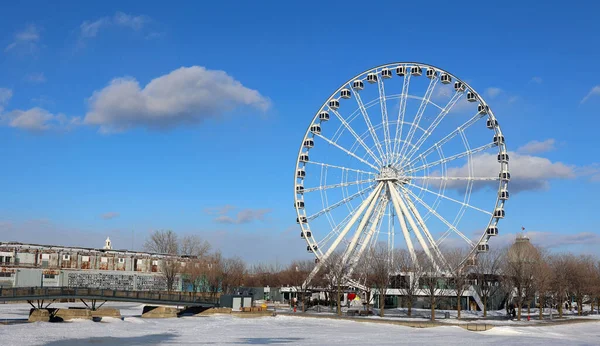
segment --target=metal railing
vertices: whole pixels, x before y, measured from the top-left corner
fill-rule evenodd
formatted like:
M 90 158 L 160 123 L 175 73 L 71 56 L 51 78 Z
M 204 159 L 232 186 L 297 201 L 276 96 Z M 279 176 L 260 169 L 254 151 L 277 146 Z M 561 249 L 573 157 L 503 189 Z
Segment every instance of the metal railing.
M 83 288 L 59 287 L 34 287 L 12 288 L 0 288 L 0 301 L 7 300 L 32 300 L 65 299 L 71 298 L 84 299 L 109 300 L 152 303 L 170 304 L 177 305 L 208 305 L 213 306 L 218 304 L 218 297 L 207 293 L 187 292 L 126 291 L 122 290 Z

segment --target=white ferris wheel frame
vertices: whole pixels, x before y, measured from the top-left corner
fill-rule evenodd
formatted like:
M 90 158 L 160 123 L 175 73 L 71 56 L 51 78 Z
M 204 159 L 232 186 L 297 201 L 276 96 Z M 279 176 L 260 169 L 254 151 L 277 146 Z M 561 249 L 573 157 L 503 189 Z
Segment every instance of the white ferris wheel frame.
M 345 82 L 326 99 L 311 121 L 304 135 L 298 154 L 294 176 L 294 204 L 302 236 L 307 244 L 307 250 L 315 254 L 317 265 L 309 277 L 309 281 L 358 221 L 358 227 L 351 239 L 342 258 L 344 263 L 356 263 L 367 247 L 373 245 L 373 236 L 378 230 L 387 206 L 390 220 L 399 221 L 403 235 L 413 262 L 417 260 L 409 229 L 413 231 L 424 252 L 438 270 L 443 271 L 451 269 L 438 248 L 440 244 L 452 231 L 462 237 L 471 249 L 461 262 L 462 266 L 475 259 L 478 253 L 489 251 L 488 240 L 497 234 L 497 224 L 504 215 L 504 205 L 508 195 L 508 182 L 510 178 L 508 159 L 502 161 L 498 160 L 500 169 L 498 177 L 473 177 L 472 154 L 497 146 L 499 155 L 507 152 L 504 137 L 492 110 L 478 92 L 468 84 L 453 74 L 435 66 L 418 62 L 395 62 L 374 67 L 362 72 Z M 409 189 L 391 180 L 381 180 L 373 188 L 368 187 L 333 204 L 312 215 L 307 215 L 304 206 L 304 194 L 319 190 L 360 184 L 373 179 L 337 184 L 304 189 L 304 176 L 300 177 L 299 170 L 303 170 L 307 163 L 300 159 L 311 150 L 305 146 L 305 141 L 317 137 L 377 171 L 387 164 L 405 164 L 410 168 L 405 173 L 413 173 L 410 179 L 443 180 L 444 191 L 448 180 L 467 180 L 467 191 L 464 202 L 454 199 L 421 186 L 406 182 L 406 184 L 437 196 L 435 204 L 444 199 L 462 205 L 456 220 L 460 220 L 466 209 L 470 208 L 489 215 L 489 221 L 478 242 L 473 242 L 457 230 L 455 226 L 440 215 L 417 195 Z M 474 116 L 415 158 L 415 155 L 428 137 L 461 97 L 468 92 L 473 93 L 479 108 Z M 326 251 L 318 247 L 319 243 L 311 233 L 309 221 L 367 193 L 368 197 L 354 210 L 349 210 L 349 215 L 336 226 L 344 225 L 343 229 L 331 230 L 329 235 L 337 237 Z M 359 91 L 354 89 L 352 83 L 357 80 L 366 81 L 367 74 L 376 73 L 384 137 L 383 142 L 379 140 L 361 99 Z M 326 111 L 341 122 L 343 127 L 356 139 L 355 146 L 361 146 L 372 159 L 373 163 L 355 154 L 354 150 L 341 147 L 335 140 L 310 130 L 314 124 L 322 125 L 319 114 Z M 381 70 L 394 71 L 402 65 L 405 69 L 405 76 L 395 78 L 404 78 L 394 138 L 390 132 L 390 123 L 386 106 L 386 97 Z M 345 89 L 352 90 L 360 112 L 353 117 L 363 116 L 369 132 L 361 136 L 355 132 L 344 117 L 329 105 L 330 101 L 340 99 L 340 93 Z M 494 210 L 490 212 L 468 204 L 474 182 L 478 180 L 499 180 L 498 192 Z M 416 172 L 466 156 L 470 157 L 468 163 L 469 177 L 448 177 L 416 176 Z M 470 148 L 464 130 L 487 115 L 487 121 L 494 133 L 494 142 L 475 148 Z M 453 82 L 462 83 L 462 88 L 458 89 L 444 108 L 430 100 L 435 85 L 442 75 L 448 75 Z M 408 95 L 412 67 L 435 71 L 424 97 Z M 449 228 L 436 242 L 431 235 L 424 220 L 432 214 Z M 467 151 L 447 157 L 442 153 L 441 145 L 460 135 Z M 427 129 L 419 128 L 419 122 L 427 105 L 433 105 L 441 111 Z M 407 98 L 421 99 L 421 104 L 412 123 L 404 122 Z M 441 159 L 414 167 L 414 163 L 436 150 Z M 325 168 L 334 167 L 371 175 L 376 173 L 316 162 L 307 161 Z M 358 240 L 361 235 L 365 236 L 355 259 L 348 258 L 356 249 Z M 370 135 L 374 138 L 375 148 L 367 146 L 362 138 Z M 429 211 L 423 218 L 416 209 L 416 202 Z M 404 124 L 411 125 L 404 141 L 402 135 Z M 423 133 L 415 143 L 411 143 L 418 128 Z M 506 193 L 505 198 L 501 198 L 501 193 Z

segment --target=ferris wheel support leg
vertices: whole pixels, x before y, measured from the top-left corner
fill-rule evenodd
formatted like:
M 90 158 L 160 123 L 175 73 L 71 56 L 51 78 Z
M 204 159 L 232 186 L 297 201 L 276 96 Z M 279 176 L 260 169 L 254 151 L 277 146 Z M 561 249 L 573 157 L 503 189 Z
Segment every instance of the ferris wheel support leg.
M 427 243 L 423 237 L 412 216 L 401 197 L 399 193 L 394 186 L 390 182 L 391 188 L 391 192 L 393 196 L 397 199 L 399 205 L 409 224 L 413 230 L 418 241 L 431 262 L 436 270 L 439 271 L 439 267 L 435 258 L 432 254 Z
M 362 218 L 356 231 L 342 258 L 342 263 L 347 263 L 348 258 L 355 248 L 357 243 L 365 228 L 373 212 L 373 210 L 380 200 L 375 197 L 379 196 L 381 190 L 384 184 L 380 184 L 377 188 L 379 192 L 372 200 L 367 210 Z
M 362 203 L 357 211 L 332 244 L 325 254 L 321 258 L 307 278 L 305 282 L 307 285 L 320 270 L 322 266 L 333 252 L 352 227 L 363 213 L 365 209 L 369 206 L 371 202 L 378 194 L 384 184 L 380 183 L 369 196 Z
M 417 209 L 414 204 L 406 193 L 402 191 L 402 195 L 409 209 L 414 215 L 416 219 L 418 224 L 420 225 L 424 232 L 425 236 L 429 242 L 439 260 L 444 267 L 447 267 L 447 262 L 444 257 L 428 229 L 425 223 Z
M 376 210 L 376 217 L 372 222 L 371 226 L 364 239 L 361 245 L 357 254 L 354 259 L 353 264 L 359 261 L 362 255 L 366 249 L 373 235 L 376 233 L 377 227 L 384 215 L 387 202 L 385 199 L 380 205 L 378 210 Z M 350 267 L 350 271 L 348 275 L 351 275 L 354 268 L 354 264 Z
M 404 216 L 398 201 L 396 197 L 393 193 L 393 187 L 392 183 L 388 181 L 388 187 L 389 195 L 392 201 L 392 203 L 396 211 L 396 214 L 400 222 L 400 227 L 402 230 L 404 238 L 412 260 L 414 264 L 418 266 L 418 260 L 416 254 L 409 232 Z

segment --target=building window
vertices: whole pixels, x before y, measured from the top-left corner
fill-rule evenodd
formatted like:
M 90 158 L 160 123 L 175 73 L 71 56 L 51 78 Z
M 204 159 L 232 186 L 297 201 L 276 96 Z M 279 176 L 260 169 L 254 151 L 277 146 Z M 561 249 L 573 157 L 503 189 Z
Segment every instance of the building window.
M 125 258 L 119 258 L 118 261 L 118 263 L 122 264 L 125 263 Z
M 90 257 L 88 256 L 82 256 L 82 262 L 90 262 Z
M 6 272 L 0 272 L 0 277 L 12 277 L 12 273 Z
M 66 254 L 62 256 L 63 261 L 70 261 L 70 255 Z
M 56 278 L 56 274 L 44 274 L 44 279 L 54 279 Z
M 42 260 L 49 260 L 50 258 L 50 254 L 42 254 L 41 256 Z
M 101 257 L 101 263 L 108 263 L 108 258 L 106 257 Z
M 153 266 L 157 266 L 158 264 L 158 260 L 153 260 L 152 263 Z

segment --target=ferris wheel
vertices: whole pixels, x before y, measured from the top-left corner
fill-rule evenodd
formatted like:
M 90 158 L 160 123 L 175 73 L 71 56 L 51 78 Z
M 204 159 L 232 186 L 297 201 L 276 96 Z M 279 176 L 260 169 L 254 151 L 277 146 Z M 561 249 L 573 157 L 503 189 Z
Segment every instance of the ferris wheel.
M 335 252 L 341 253 L 343 262 L 352 266 L 358 262 L 366 251 L 381 244 L 391 252 L 403 247 L 408 253 L 416 265 L 424 257 L 440 271 L 451 269 L 443 253 L 443 247 L 466 247 L 468 255 L 462 260 L 461 266 L 474 260 L 478 253 L 489 251 L 489 239 L 498 235 L 498 221 L 505 217 L 504 204 L 509 197 L 507 188 L 510 177 L 505 140 L 495 115 L 483 97 L 465 82 L 448 72 L 434 66 L 412 62 L 400 62 L 371 68 L 348 80 L 330 96 L 314 115 L 302 140 L 294 174 L 294 192 L 297 221 L 301 229 L 300 237 L 307 242 L 307 251 L 313 253 L 317 263 L 314 273 Z

